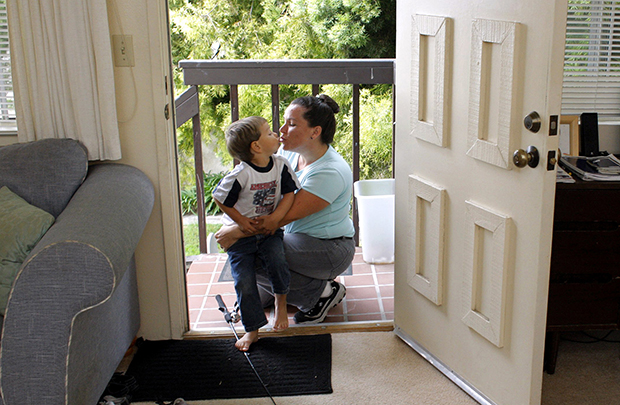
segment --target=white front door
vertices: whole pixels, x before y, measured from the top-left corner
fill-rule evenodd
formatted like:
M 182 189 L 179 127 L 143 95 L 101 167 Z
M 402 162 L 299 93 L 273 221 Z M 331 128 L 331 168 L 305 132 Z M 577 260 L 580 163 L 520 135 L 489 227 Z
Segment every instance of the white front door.
M 557 126 L 560 112 L 566 0 L 434 0 L 430 1 L 397 1 L 396 110 L 396 193 L 395 324 L 397 333 L 481 403 L 514 404 L 540 404 L 555 184 L 555 161 L 549 158 L 558 148 Z M 532 146 L 538 150 L 539 164 L 520 168 L 513 161 L 514 152 Z M 532 111 L 539 115 L 539 120 L 525 119 Z

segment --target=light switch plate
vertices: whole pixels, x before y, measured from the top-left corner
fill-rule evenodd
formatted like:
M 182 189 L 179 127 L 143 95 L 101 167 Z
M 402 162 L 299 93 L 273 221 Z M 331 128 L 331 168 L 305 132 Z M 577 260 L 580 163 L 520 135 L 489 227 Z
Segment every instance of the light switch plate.
M 134 59 L 133 43 L 133 39 L 131 35 L 112 35 L 114 63 L 116 67 L 131 67 L 135 66 Z

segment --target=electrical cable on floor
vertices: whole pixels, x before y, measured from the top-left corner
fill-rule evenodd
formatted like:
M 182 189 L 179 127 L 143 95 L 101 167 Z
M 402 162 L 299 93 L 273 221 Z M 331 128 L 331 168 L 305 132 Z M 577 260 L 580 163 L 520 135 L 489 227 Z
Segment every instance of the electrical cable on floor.
M 603 337 L 598 337 L 590 334 L 584 331 L 580 333 L 591 339 L 592 340 L 580 340 L 568 338 L 564 336 L 561 336 L 560 340 L 567 341 L 577 343 L 581 343 L 588 344 L 601 342 L 616 343 L 620 343 L 620 340 L 614 340 L 606 339 L 615 331 L 611 330 L 606 333 Z
M 606 339 L 615 331 L 609 331 L 606 335 L 601 338 L 599 338 L 590 334 L 589 333 L 584 331 L 584 334 L 589 337 L 593 339 L 599 339 L 599 341 L 607 342 L 612 343 L 620 343 L 620 340 L 618 340 Z

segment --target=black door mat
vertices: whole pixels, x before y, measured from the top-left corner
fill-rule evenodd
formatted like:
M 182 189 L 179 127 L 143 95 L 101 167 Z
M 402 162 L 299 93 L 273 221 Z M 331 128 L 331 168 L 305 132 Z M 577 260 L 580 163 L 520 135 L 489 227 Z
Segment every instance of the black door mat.
M 198 400 L 267 397 L 266 393 L 243 353 L 234 347 L 235 339 L 145 341 L 141 343 L 135 356 L 125 374 L 135 377 L 138 387 L 132 394 L 132 401 L 170 401 L 181 397 L 187 400 Z M 249 357 L 272 396 L 290 396 L 332 393 L 331 380 L 331 334 L 322 335 L 261 338 L 251 346 Z

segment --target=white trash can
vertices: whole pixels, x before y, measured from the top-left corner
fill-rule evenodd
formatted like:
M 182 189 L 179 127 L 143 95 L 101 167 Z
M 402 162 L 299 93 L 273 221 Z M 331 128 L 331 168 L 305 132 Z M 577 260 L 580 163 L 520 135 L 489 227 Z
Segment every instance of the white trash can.
M 361 247 L 362 245 L 363 259 L 366 263 L 380 264 L 394 263 L 394 228 L 395 184 L 394 179 L 377 179 L 375 180 L 361 180 L 354 183 L 354 195 L 357 200 Z

